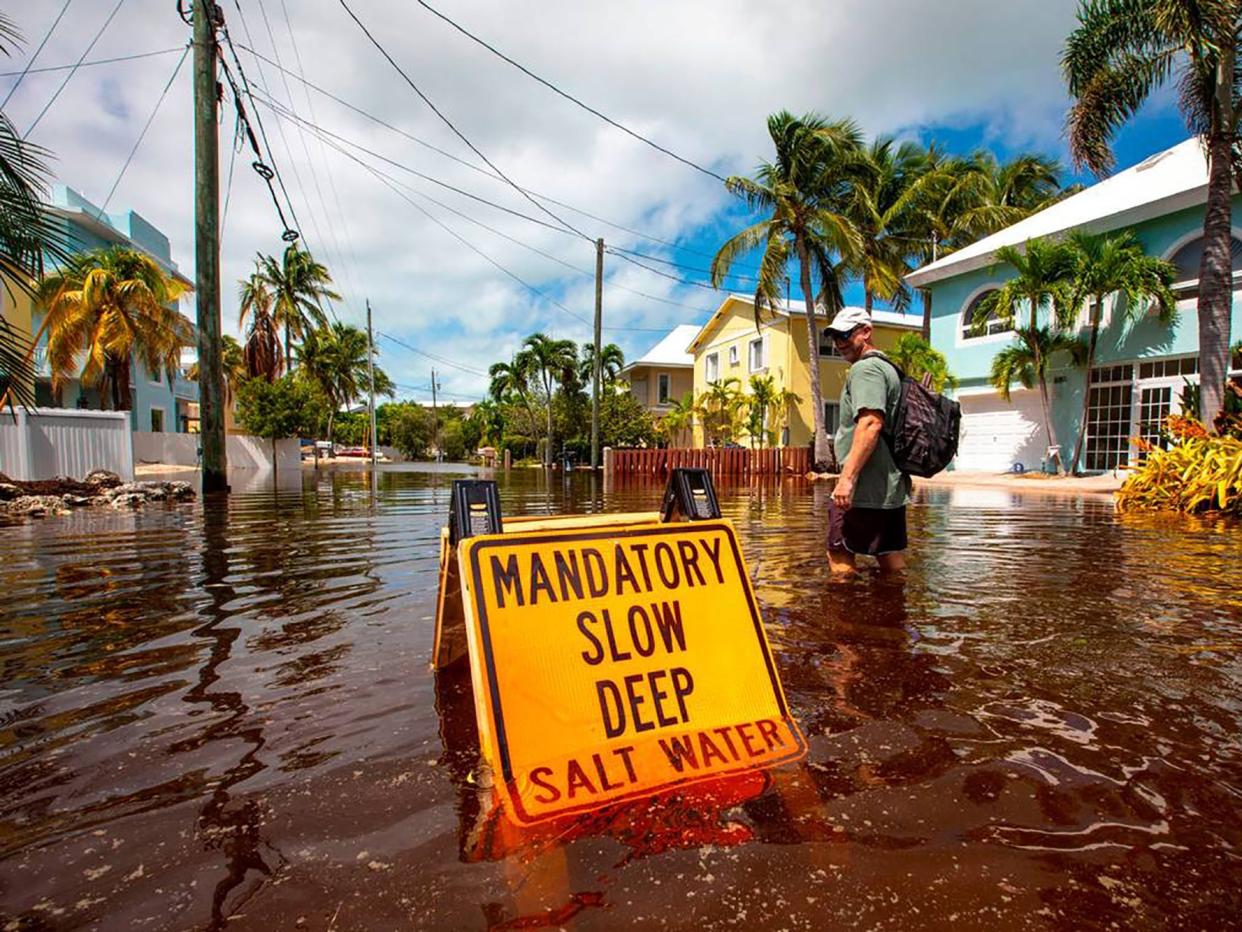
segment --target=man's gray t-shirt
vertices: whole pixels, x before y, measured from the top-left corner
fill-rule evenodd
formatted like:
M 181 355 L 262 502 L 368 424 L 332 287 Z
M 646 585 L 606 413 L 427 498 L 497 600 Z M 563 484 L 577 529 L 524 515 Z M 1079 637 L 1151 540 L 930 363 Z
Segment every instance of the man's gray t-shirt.
M 884 412 L 886 431 L 894 422 L 901 394 L 901 381 L 894 367 L 878 356 L 869 356 L 854 363 L 848 371 L 840 402 L 840 425 L 834 439 L 835 452 L 839 462 L 844 463 L 852 446 L 857 418 L 864 409 Z M 900 471 L 894 463 L 888 443 L 882 436 L 878 441 L 871 456 L 863 466 L 856 480 L 853 505 L 858 507 L 888 509 L 903 507 L 911 501 L 911 478 Z

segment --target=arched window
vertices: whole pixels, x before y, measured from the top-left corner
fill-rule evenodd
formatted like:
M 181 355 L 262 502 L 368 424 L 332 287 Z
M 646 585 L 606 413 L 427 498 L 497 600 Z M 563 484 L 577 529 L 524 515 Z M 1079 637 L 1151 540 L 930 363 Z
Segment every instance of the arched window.
M 1197 237 L 1179 248 L 1169 260 L 1176 266 L 1175 290 L 1180 297 L 1195 296 L 1198 291 L 1198 282 L 1205 241 L 1203 237 Z M 1242 270 L 1242 240 L 1232 236 L 1231 241 L 1231 269 L 1235 276 Z
M 1006 318 L 999 314 L 995 307 L 989 312 L 986 319 L 980 327 L 976 327 L 976 316 L 980 306 L 989 296 L 994 294 L 997 289 L 989 289 L 980 293 L 970 301 L 963 311 L 961 319 L 961 335 L 963 339 L 969 339 L 1013 331 L 1013 317 Z

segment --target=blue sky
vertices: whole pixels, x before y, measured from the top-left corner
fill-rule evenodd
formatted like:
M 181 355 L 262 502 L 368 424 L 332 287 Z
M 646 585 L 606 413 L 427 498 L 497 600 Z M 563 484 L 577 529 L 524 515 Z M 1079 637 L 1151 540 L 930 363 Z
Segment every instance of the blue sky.
M 716 248 L 748 218 L 719 182 L 645 146 L 550 92 L 412 4 L 351 0 L 349 4 L 411 78 L 482 152 L 519 184 L 570 207 L 543 202 L 587 237 L 543 227 L 408 172 L 408 168 L 524 215 L 538 210 L 505 183 L 481 174 L 479 158 L 434 115 L 333 0 L 244 0 L 223 10 L 271 144 L 265 156 L 282 172 L 305 242 L 329 267 L 344 298 L 334 309 L 341 319 L 360 324 L 371 299 L 383 364 L 408 397 L 426 400 L 433 365 L 449 398 L 471 401 L 485 392 L 487 365 L 509 356 L 535 329 L 580 342 L 590 338 L 595 238 L 704 270 Z M 955 0 L 950 4 L 912 4 L 905 0 L 812 0 L 762 7 L 743 0 L 641 0 L 609 5 L 559 0 L 435 0 L 436 6 L 525 65 L 636 131 L 721 174 L 749 173 L 769 152 L 765 118 L 777 109 L 854 117 L 867 132 L 936 140 L 952 151 L 1041 152 L 1066 159 L 1061 129 L 1067 102 L 1058 64 L 1063 39 L 1073 27 L 1077 0 Z M 108 29 L 98 32 L 114 4 L 78 1 L 39 55 L 38 67 L 72 64 L 98 34 L 90 59 L 168 51 L 137 60 L 81 68 L 30 137 L 56 154 L 55 178 L 99 203 L 116 184 L 110 210 L 133 208 L 166 233 L 182 271 L 194 273 L 190 68 L 172 72 L 189 32 L 167 0 L 125 0 Z M 634 358 L 678 323 L 702 322 L 721 295 L 637 268 L 610 256 L 605 266 L 605 334 Z M 232 110 L 221 119 L 221 172 L 229 195 L 222 250 L 224 331 L 237 334 L 236 284 L 251 268 L 255 254 L 279 252 L 281 230 L 266 188 L 250 168 L 250 153 L 231 154 Z M 1183 127 L 1165 92 L 1116 139 L 1119 167 L 1183 140 Z M 55 94 L 66 71 L 30 73 L 4 110 L 24 130 Z M 49 29 L 61 3 L 21 4 L 11 11 L 28 42 L 5 70 L 18 70 Z M 302 83 L 304 79 L 396 128 L 386 128 Z M 609 225 L 604 220 L 679 245 L 669 249 Z M 151 127 L 128 167 L 125 160 L 149 117 Z M 656 266 L 701 282 L 704 275 Z M 170 78 L 168 97 L 152 112 Z M 15 78 L 0 77 L 0 95 Z

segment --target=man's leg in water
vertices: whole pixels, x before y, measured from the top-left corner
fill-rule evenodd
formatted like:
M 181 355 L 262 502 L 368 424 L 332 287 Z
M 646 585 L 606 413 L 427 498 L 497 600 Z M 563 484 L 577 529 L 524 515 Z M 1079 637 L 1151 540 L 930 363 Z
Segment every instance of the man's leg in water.
M 846 549 L 834 550 L 828 548 L 827 553 L 831 575 L 836 576 L 842 576 L 857 573 L 855 555 Z
M 904 570 L 906 566 L 904 551 L 896 551 L 891 553 L 883 554 L 877 556 L 880 569 L 883 572 L 899 572 Z

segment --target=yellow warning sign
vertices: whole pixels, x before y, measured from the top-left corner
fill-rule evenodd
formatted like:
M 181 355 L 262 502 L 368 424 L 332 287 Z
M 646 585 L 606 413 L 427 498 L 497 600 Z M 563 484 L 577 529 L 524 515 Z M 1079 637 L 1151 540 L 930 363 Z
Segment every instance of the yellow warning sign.
M 519 822 L 530 823 L 652 793 L 683 783 L 781 763 L 802 756 L 806 745 L 788 711 L 732 525 L 723 521 L 507 533 L 467 539 L 460 545 L 459 558 L 476 705 L 483 748 Z

